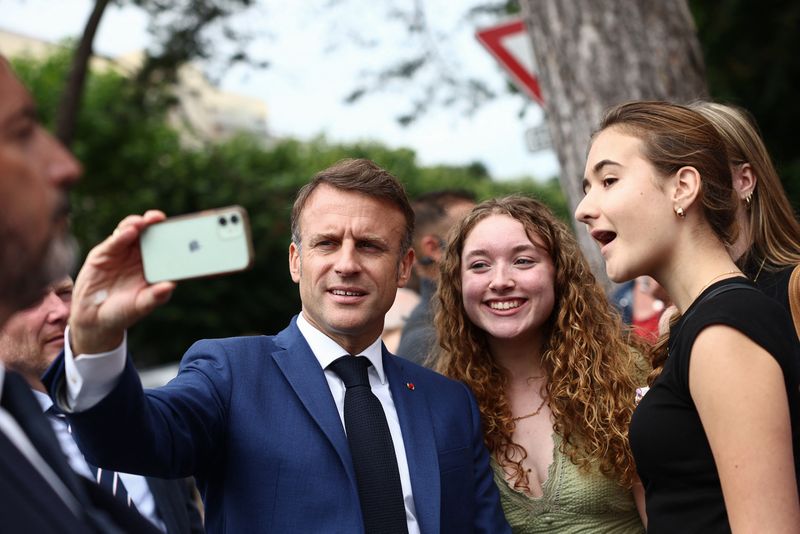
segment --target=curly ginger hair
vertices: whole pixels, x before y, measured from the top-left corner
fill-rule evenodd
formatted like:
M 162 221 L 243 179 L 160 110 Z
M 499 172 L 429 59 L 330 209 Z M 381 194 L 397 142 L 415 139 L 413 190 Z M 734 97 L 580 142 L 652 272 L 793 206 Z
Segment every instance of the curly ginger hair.
M 635 401 L 634 353 L 625 341 L 619 316 L 609 305 L 603 290 L 596 281 L 571 232 L 545 205 L 531 198 L 516 195 L 482 202 L 453 229 L 443 258 L 437 295 L 435 321 L 440 349 L 436 370 L 468 385 L 476 397 L 481 414 L 486 446 L 501 466 L 510 470 L 515 488 L 529 490 L 527 474 L 521 464 L 527 454 L 523 447 L 512 440 L 515 425 L 506 392 L 507 374 L 491 355 L 485 333 L 470 321 L 463 307 L 461 278 L 462 270 L 461 258 L 466 238 L 479 222 L 492 215 L 506 215 L 522 223 L 530 239 L 534 234 L 541 239 L 555 266 L 554 309 L 545 327 L 547 335 L 541 358 L 547 381 L 546 391 L 554 420 L 554 429 L 562 438 L 561 450 L 574 463 L 587 471 L 594 466 L 624 487 L 630 487 L 635 477 L 635 470 L 627 436 Z

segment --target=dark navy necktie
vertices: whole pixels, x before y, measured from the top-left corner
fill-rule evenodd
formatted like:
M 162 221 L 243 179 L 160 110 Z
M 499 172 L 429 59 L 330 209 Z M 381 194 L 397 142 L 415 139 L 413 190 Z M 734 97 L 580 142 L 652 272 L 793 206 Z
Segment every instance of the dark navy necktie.
M 329 364 L 329 368 L 343 380 L 346 388 L 344 404 L 344 418 L 346 431 L 355 471 L 366 534 L 408 534 L 406 517 L 398 466 L 391 435 L 384 411 L 377 397 L 372 393 L 368 378 L 368 369 L 371 363 L 366 357 L 346 355 Z

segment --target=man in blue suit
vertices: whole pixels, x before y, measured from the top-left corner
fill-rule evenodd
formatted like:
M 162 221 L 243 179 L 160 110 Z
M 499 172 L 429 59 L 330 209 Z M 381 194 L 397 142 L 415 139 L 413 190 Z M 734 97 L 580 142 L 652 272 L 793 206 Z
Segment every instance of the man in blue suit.
M 112 235 L 91 252 L 76 282 L 65 354 L 51 369 L 46 381 L 51 394 L 66 412 L 89 461 L 116 470 L 166 477 L 195 475 L 206 502 L 206 526 L 209 532 L 341 533 L 502 533 L 510 531 L 501 511 L 481 433 L 478 409 L 467 387 L 388 353 L 379 340 L 385 314 L 409 276 L 414 253 L 410 248 L 414 217 L 401 184 L 390 174 L 368 160 L 345 160 L 317 174 L 298 194 L 292 213 L 292 242 L 289 248 L 289 269 L 300 290 L 302 310 L 279 335 L 198 341 L 184 356 L 178 376 L 165 387 L 144 392 L 126 354 L 125 330 L 169 298 L 174 283 L 146 284 L 136 249 L 141 230 L 165 217 L 160 211 L 125 218 Z M 367 438 L 366 455 L 357 411 L 374 402 L 380 406 L 370 419 L 386 438 Z M 363 364 L 365 387 L 343 373 L 339 362 Z M 372 469 L 390 469 L 392 476 L 372 478 Z

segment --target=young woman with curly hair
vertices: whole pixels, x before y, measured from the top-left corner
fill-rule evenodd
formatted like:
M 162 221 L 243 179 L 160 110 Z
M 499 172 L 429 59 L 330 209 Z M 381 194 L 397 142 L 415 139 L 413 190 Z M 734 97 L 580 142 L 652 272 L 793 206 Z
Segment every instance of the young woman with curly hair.
M 623 339 L 621 322 L 606 300 L 568 227 L 540 202 L 520 195 L 481 202 L 453 231 L 442 262 L 435 322 L 442 352 L 438 357 L 438 371 L 468 384 L 477 398 L 504 510 L 514 532 L 607 532 L 636 533 L 644 531 L 632 494 L 635 472 L 627 438 L 628 425 L 634 408 L 635 392 L 647 370 L 638 370 L 635 354 Z
M 726 146 L 718 131 L 701 113 L 684 106 L 663 102 L 630 102 L 610 109 L 590 145 L 583 182 L 585 195 L 574 216 L 586 225 L 605 259 L 608 276 L 615 282 L 650 275 L 666 289 L 681 315 L 671 328 L 666 352 L 653 362 L 661 372 L 636 408 L 630 424 L 630 444 L 646 494 L 648 533 L 799 532 L 800 518 L 798 491 L 800 448 L 800 361 L 796 337 L 786 310 L 747 280 L 728 254 L 737 237 L 735 194 Z

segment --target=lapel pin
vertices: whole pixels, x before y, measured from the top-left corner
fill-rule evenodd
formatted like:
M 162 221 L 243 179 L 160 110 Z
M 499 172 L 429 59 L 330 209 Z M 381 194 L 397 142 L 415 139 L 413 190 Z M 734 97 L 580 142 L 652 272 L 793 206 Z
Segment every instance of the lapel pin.
M 413 391 L 415 389 L 415 385 L 411 382 L 407 382 L 406 385 L 409 390 Z

